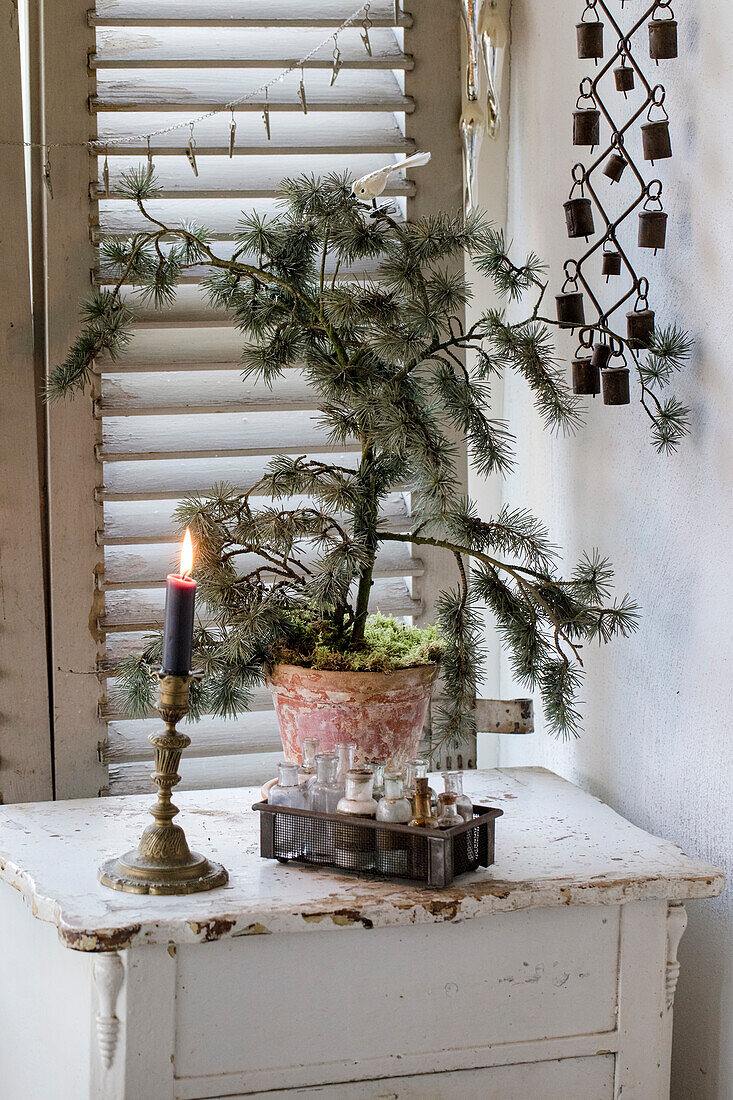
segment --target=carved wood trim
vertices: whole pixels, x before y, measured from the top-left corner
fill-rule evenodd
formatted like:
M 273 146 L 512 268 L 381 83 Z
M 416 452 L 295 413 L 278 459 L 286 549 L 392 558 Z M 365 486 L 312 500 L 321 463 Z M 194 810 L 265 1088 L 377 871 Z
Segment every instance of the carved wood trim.
M 95 1018 L 98 1049 L 101 1061 L 105 1069 L 109 1069 L 113 1063 L 116 1051 L 120 1022 L 116 1012 L 117 1000 L 124 981 L 124 966 L 119 953 L 100 953 L 93 963 L 93 977 L 97 998 L 98 1011 Z
M 668 1010 L 672 1008 L 680 971 L 680 964 L 677 958 L 678 948 L 687 925 L 687 914 L 683 903 L 669 903 L 666 923 L 667 939 L 666 966 L 666 1006 Z

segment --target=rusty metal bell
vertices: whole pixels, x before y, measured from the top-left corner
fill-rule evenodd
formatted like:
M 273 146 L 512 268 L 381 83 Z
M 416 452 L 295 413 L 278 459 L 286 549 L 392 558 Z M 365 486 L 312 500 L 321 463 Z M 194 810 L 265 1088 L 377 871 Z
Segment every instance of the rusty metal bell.
M 649 47 L 650 57 L 657 62 L 661 60 L 678 58 L 678 42 L 677 35 L 678 25 L 675 19 L 655 19 L 651 20 L 648 26 L 649 34 Z
M 604 343 L 596 344 L 593 350 L 592 361 L 595 367 L 600 371 L 605 370 L 612 355 L 612 348 L 610 344 Z
M 555 296 L 557 317 L 560 328 L 571 328 L 580 327 L 585 324 L 584 305 L 584 297 L 582 291 L 574 290 L 569 292 L 564 291 Z
M 627 323 L 627 338 L 630 345 L 634 347 L 648 346 L 655 328 L 655 312 L 648 308 L 644 308 L 626 313 Z
M 607 281 L 610 276 L 618 276 L 621 271 L 621 254 L 614 250 L 604 251 L 602 261 L 602 275 L 606 276 Z
M 582 237 L 588 238 L 594 234 L 595 230 L 592 208 L 590 199 L 582 197 L 568 199 L 564 204 L 568 237 L 572 239 Z
M 614 74 L 616 90 L 625 94 L 635 88 L 635 74 L 633 68 L 623 65 L 614 69 Z
M 600 392 L 600 372 L 591 357 L 578 357 L 572 360 L 572 386 L 574 395 L 595 396 Z
M 603 168 L 603 174 L 607 176 L 613 183 L 618 182 L 626 169 L 627 162 L 624 156 L 619 152 L 612 152 Z
M 653 163 L 657 160 L 671 158 L 672 152 L 668 119 L 649 122 L 641 126 L 642 142 L 644 159 Z
M 573 113 L 573 146 L 589 146 L 593 147 L 599 144 L 600 138 L 600 111 L 595 108 L 578 108 Z
M 607 405 L 625 405 L 630 403 L 629 370 L 627 366 L 606 368 L 602 371 L 603 403 Z
M 666 240 L 667 214 L 661 210 L 643 210 L 639 215 L 638 246 L 643 248 L 660 249 L 664 249 Z
M 603 58 L 603 36 L 604 24 L 598 20 L 594 22 L 581 22 L 576 25 L 578 59 L 593 59 L 597 60 Z

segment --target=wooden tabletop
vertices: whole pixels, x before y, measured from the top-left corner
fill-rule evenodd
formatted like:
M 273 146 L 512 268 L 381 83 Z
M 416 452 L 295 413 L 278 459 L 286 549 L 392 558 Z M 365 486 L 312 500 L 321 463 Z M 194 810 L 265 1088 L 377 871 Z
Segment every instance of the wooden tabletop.
M 100 952 L 148 944 L 197 943 L 222 937 L 462 921 L 508 911 L 567 905 L 615 905 L 630 901 L 658 899 L 683 900 L 721 894 L 725 878 L 715 866 L 685 856 L 678 847 L 638 829 L 582 789 L 541 768 L 514 768 L 465 773 L 465 790 L 478 804 L 499 806 L 504 812 L 496 826 L 496 862 L 493 867 L 460 877 L 448 889 L 438 890 L 399 882 L 362 878 L 293 864 L 283 865 L 259 857 L 259 816 L 249 808 L 261 796 L 255 787 L 184 793 L 174 796 L 191 847 L 224 864 L 230 873 L 229 884 L 210 893 L 173 897 L 123 894 L 101 886 L 96 879 L 98 866 L 106 859 L 137 845 L 153 795 L 21 804 L 0 807 L 0 879 L 21 891 L 35 918 L 56 923 L 62 944 L 80 951 Z

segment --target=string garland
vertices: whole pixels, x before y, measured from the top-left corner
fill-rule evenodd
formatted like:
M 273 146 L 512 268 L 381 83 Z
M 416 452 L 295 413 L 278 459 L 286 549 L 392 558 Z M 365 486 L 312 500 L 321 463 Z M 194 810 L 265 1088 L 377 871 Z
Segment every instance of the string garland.
M 307 53 L 287 68 L 252 91 L 217 108 L 159 129 L 132 135 L 117 136 L 112 140 L 95 138 L 84 142 L 35 142 L 19 140 L 0 140 L 0 146 L 16 146 L 44 150 L 48 168 L 48 150 L 64 148 L 84 148 L 107 155 L 128 144 L 146 142 L 148 150 L 147 155 L 150 164 L 154 151 L 150 146 L 151 138 L 165 135 L 188 126 L 191 136 L 196 125 L 210 118 L 231 113 L 230 148 L 233 153 L 234 110 L 241 105 L 264 94 L 266 101 L 269 89 L 281 82 L 291 73 L 301 70 L 301 78 L 298 93 L 305 114 L 307 110 L 302 70 L 305 64 L 333 41 L 333 55 L 334 61 L 331 83 L 332 87 L 341 68 L 341 57 L 338 45 L 338 35 L 362 18 L 367 41 L 361 38 L 371 57 L 371 45 L 367 46 L 368 31 L 371 26 L 369 15 L 372 0 L 361 5 L 333 31 Z M 192 148 L 190 140 L 183 152 L 188 155 Z

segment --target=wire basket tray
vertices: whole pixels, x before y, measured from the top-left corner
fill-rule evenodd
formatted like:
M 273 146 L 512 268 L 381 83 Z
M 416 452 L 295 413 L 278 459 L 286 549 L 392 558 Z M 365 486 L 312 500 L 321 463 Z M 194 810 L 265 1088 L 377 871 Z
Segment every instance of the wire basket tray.
M 474 819 L 447 830 L 419 828 L 338 814 L 330 814 L 258 802 L 251 807 L 260 813 L 260 853 L 262 857 L 334 868 L 352 873 L 411 880 L 442 889 L 451 884 L 457 875 L 490 866 L 494 862 L 495 820 L 503 813 L 502 809 L 473 805 Z

